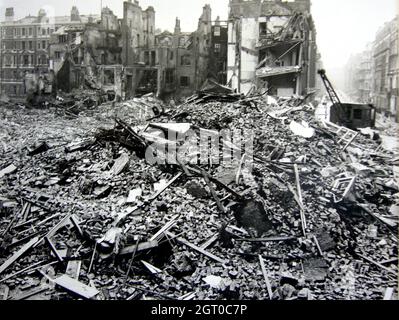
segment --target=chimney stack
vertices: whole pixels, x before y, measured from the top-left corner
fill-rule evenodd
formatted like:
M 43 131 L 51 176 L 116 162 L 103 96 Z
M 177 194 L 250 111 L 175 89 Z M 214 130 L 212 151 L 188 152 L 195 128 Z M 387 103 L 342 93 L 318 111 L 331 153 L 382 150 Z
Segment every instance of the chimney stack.
M 14 8 L 12 7 L 8 7 L 10 8 L 6 8 L 5 17 L 5 21 L 10 22 L 14 21 Z

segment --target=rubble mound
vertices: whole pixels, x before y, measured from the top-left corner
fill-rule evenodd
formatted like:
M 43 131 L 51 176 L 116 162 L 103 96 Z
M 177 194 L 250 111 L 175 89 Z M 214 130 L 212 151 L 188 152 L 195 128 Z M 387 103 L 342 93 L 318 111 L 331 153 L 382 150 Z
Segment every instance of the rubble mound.
M 397 155 L 383 149 L 380 143 L 351 130 L 315 120 L 313 107 L 301 97 L 278 99 L 271 105 L 265 96 L 246 97 L 231 93 L 215 94 L 203 93 L 189 98 L 184 104 L 167 111 L 156 98 L 146 97 L 123 102 L 84 106 L 83 96 L 64 112 L 54 106 L 44 110 L 29 109 L 7 103 L 0 107 L 0 274 L 0 296 L 4 299 L 169 299 L 173 300 L 212 299 L 274 300 L 393 299 L 397 282 L 397 259 L 398 187 L 395 180 L 394 167 L 398 159 Z M 218 140 L 225 148 L 216 152 L 216 157 L 239 151 L 241 155 L 227 164 L 209 157 L 206 163 L 193 161 L 196 138 L 186 136 L 188 131 L 197 132 L 204 129 L 213 132 L 220 130 L 241 131 L 245 141 L 253 140 L 253 151 L 240 148 L 236 141 Z M 156 155 L 155 160 L 166 159 L 165 145 L 187 149 L 180 162 L 149 161 L 148 152 Z M 164 131 L 173 131 L 179 138 L 173 141 Z

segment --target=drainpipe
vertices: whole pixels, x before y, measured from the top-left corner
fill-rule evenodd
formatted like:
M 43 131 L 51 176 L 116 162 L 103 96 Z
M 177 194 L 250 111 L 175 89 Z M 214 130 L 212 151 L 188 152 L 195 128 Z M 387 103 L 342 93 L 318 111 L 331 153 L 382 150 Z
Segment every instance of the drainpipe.
M 242 15 L 240 18 L 238 27 L 236 33 L 237 31 L 237 37 L 236 41 L 238 41 L 239 45 L 239 52 L 238 71 L 238 92 L 241 93 L 241 84 L 242 66 Z
M 3 91 L 3 53 L 2 55 L 3 49 L 3 26 L 0 25 L 0 45 L 1 43 L 0 52 L 0 96 L 2 95 Z

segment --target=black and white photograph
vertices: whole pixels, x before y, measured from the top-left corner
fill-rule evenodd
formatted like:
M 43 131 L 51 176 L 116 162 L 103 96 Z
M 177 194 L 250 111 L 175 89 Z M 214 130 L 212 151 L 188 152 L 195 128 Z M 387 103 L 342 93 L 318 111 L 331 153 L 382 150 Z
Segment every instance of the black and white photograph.
M 398 300 L 399 146 L 399 75 L 398 0 L 135 0 L 0 0 L 0 309 L 6 300 L 89 301 L 151 301 L 144 315 L 180 318 L 188 315 L 243 316 L 249 312 L 251 300 L 267 305 L 280 301 L 347 301 Z

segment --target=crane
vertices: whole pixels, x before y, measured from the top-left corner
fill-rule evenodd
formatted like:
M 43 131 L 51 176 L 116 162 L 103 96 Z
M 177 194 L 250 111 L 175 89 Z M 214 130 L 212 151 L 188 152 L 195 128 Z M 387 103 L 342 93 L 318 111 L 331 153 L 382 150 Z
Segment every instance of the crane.
M 339 97 L 328 78 L 324 69 L 319 69 L 318 73 L 321 77 L 328 94 L 332 103 L 330 110 L 330 121 L 341 126 L 355 130 L 359 128 L 373 127 L 375 126 L 376 112 L 376 108 L 371 104 L 349 103 L 342 103 Z
M 332 84 L 328 78 L 324 69 L 320 69 L 319 71 L 318 69 L 318 73 L 321 77 L 328 94 L 332 103 L 333 108 L 336 108 L 338 117 L 340 122 L 344 125 L 343 120 L 344 118 L 342 112 L 343 114 L 343 106 L 341 101 L 338 95 L 334 89 L 332 85 Z

